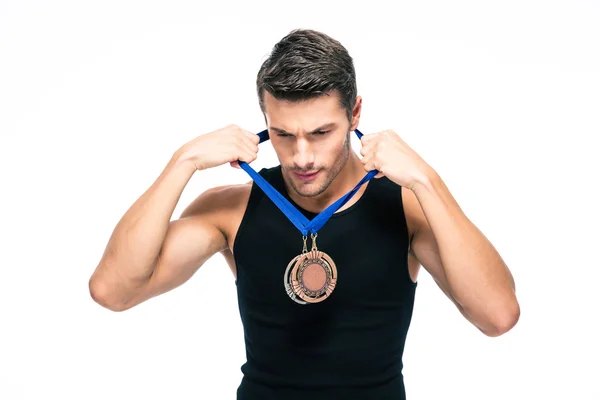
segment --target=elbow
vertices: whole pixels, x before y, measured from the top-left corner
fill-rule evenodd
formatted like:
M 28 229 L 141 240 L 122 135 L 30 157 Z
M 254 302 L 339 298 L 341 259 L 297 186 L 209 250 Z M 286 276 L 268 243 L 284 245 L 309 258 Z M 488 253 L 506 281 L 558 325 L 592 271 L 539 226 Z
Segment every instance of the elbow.
M 488 328 L 482 331 L 486 336 L 493 337 L 498 337 L 510 331 L 518 323 L 520 316 L 520 307 L 518 302 L 515 300 L 503 307 L 503 309 L 495 314 Z
M 111 299 L 110 293 L 110 289 L 106 283 L 97 280 L 93 278 L 91 278 L 88 283 L 88 287 L 91 298 L 98 304 L 107 309 L 114 312 L 121 312 L 126 309 L 123 305 Z

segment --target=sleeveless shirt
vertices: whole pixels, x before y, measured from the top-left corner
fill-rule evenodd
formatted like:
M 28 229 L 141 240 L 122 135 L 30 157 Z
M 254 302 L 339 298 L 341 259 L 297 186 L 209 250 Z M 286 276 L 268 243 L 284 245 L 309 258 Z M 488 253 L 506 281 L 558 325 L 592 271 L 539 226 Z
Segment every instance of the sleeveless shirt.
M 239 310 L 243 327 L 247 361 L 241 366 L 243 377 L 237 391 L 237 400 L 256 399 L 338 399 L 405 400 L 402 356 L 412 314 L 417 283 L 410 278 L 407 261 L 409 244 L 408 230 L 402 203 L 401 187 L 385 177 L 369 180 L 361 197 L 349 207 L 336 213 L 318 232 L 317 247 L 332 258 L 338 270 L 338 281 L 332 294 L 322 302 L 302 305 L 291 300 L 284 289 L 284 272 L 290 260 L 302 252 L 302 235 L 277 206 L 253 182 L 249 199 L 234 242 L 233 253 L 237 271 L 236 285 Z M 317 215 L 298 206 L 287 194 L 280 166 L 264 168 L 258 173 L 310 220 Z M 309 235 L 307 246 L 310 251 L 311 240 Z

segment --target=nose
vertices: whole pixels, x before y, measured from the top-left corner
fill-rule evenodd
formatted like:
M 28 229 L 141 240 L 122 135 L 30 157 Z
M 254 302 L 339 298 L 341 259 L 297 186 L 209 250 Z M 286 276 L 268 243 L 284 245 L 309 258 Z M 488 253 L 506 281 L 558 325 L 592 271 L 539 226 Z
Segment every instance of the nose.
M 299 136 L 296 141 L 294 152 L 293 161 L 296 167 L 304 171 L 311 169 L 314 163 L 315 156 L 311 145 L 308 140 Z

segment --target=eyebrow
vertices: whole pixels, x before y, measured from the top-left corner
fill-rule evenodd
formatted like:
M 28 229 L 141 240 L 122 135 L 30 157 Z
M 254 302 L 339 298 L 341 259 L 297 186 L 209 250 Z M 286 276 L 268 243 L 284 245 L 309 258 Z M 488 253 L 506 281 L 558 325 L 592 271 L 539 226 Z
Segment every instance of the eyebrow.
M 314 133 L 336 126 L 336 122 L 330 122 L 319 127 L 308 133 Z M 281 134 L 291 134 L 280 128 L 274 127 L 270 127 L 271 130 Z

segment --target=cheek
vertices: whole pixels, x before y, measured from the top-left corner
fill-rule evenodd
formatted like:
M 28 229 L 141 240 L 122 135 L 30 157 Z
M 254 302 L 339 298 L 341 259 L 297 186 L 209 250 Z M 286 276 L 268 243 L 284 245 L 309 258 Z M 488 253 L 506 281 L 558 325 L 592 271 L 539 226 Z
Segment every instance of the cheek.
M 283 142 L 278 142 L 280 143 L 273 144 L 273 149 L 274 149 L 277 156 L 280 160 L 288 160 L 292 158 L 294 153 L 294 149 L 293 145 Z
M 343 137 L 341 138 L 338 137 L 334 138 L 330 138 L 330 140 L 328 140 L 324 141 L 324 148 L 327 148 L 327 152 L 331 154 L 332 153 L 337 155 L 343 152 L 347 146 L 347 140 Z
M 320 154 L 323 160 L 330 166 L 343 161 L 346 157 L 348 152 L 348 148 L 344 142 L 340 143 L 334 143 L 330 144 L 326 147 L 324 146 L 322 151 Z

